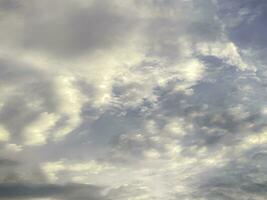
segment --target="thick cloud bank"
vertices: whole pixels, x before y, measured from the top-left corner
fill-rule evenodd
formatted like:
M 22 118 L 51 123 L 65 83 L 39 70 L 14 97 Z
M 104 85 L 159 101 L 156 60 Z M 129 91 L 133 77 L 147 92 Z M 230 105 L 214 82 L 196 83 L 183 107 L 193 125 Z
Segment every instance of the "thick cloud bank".
M 265 200 L 267 196 L 267 81 L 266 64 L 267 2 L 263 0 L 130 0 L 126 1 L 116 0 L 0 0 L 0 187 L 0 199 L 61 200 L 177 200 Z

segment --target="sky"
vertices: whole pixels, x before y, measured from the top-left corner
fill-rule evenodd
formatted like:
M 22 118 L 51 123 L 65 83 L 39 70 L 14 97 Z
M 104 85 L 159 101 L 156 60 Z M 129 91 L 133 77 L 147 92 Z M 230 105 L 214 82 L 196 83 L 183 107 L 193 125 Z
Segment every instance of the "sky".
M 267 194 L 267 0 L 44 0 L 0 0 L 0 187 L 0 200 L 266 200 Z

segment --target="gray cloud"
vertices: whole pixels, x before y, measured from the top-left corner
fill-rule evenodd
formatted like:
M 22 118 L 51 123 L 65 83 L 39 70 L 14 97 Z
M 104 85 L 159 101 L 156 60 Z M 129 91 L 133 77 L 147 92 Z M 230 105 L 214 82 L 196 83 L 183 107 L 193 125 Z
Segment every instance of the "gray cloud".
M 63 56 L 66 58 L 75 56 L 79 56 L 100 50 L 102 50 L 122 42 L 125 36 L 133 27 L 134 21 L 128 16 L 124 15 L 114 6 L 106 1 L 94 1 L 88 5 L 82 6 L 71 1 L 65 2 L 59 1 L 51 2 L 47 2 L 39 4 L 33 1 L 27 2 L 22 2 L 20 6 L 16 7 L 14 6 L 19 3 L 12 0 L 9 4 L 3 1 L 4 6 L 12 8 L 18 13 L 14 14 L 18 22 L 22 24 L 22 28 L 17 24 L 7 23 L 6 32 L 11 32 L 13 27 L 18 30 L 18 35 L 12 33 L 9 37 L 13 38 L 23 48 L 41 51 L 53 56 Z M 9 18 L 3 19 L 8 22 Z M 51 10 L 48 15 L 47 10 Z
M 23 199 L 44 198 L 48 198 L 46 197 L 64 199 L 72 199 L 83 200 L 88 199 L 92 200 L 105 199 L 103 196 L 102 198 L 99 192 L 100 192 L 101 188 L 93 186 L 85 185 L 72 184 L 68 185 L 57 185 L 49 184 L 37 185 L 15 184 L 0 184 L 0 197 L 3 199 Z
M 18 165 L 18 162 L 13 160 L 7 159 L 0 159 L 0 166 L 14 166 Z
M 185 0 L 111 1 L 58 0 L 41 2 L 37 1 L 0 0 L 0 78 L 0 199 L 21 199 L 50 198 L 66 200 L 107 199 L 164 199 L 168 200 L 183 199 L 260 200 L 266 197 L 266 127 L 267 123 L 265 55 L 266 41 L 265 35 L 266 2 L 250 0 L 227 1 L 205 0 L 193 1 Z
M 211 168 L 205 175 L 206 177 L 201 177 L 201 184 L 198 195 L 203 196 L 208 199 L 218 198 L 225 199 L 247 198 L 254 199 L 263 199 L 266 195 L 266 178 L 264 175 L 266 172 L 266 168 L 264 166 L 266 162 L 266 158 L 260 156 L 257 161 L 253 158 L 248 155 L 243 155 L 243 161 L 238 161 L 238 159 L 229 163 L 224 167 L 215 169 L 214 172 Z M 253 153 L 256 155 L 257 153 Z M 262 163 L 261 165 L 258 164 Z

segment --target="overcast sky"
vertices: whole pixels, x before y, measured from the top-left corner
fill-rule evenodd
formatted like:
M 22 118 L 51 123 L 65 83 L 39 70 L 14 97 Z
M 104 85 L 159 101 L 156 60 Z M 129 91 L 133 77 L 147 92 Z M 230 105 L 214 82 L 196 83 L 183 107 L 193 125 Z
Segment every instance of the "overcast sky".
M 267 196 L 267 15 L 267 0 L 261 0 L 38 0 L 0 0 L 0 200 L 266 200 Z

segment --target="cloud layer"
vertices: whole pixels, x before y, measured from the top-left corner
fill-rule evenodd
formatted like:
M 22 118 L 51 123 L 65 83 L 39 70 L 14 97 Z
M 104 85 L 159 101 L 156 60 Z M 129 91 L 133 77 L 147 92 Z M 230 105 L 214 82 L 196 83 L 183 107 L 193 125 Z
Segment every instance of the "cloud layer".
M 214 0 L 131 0 L 123 2 L 118 0 L 67 0 L 42 1 L 27 0 L 0 0 L 0 199 L 82 200 L 149 200 L 153 199 L 182 200 L 262 200 L 266 198 L 267 178 L 267 148 L 266 62 L 266 2 L 259 0 L 218 1 Z

